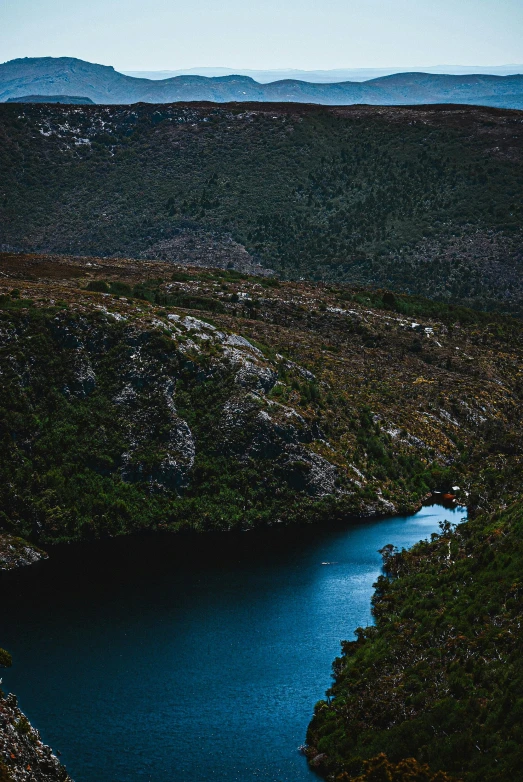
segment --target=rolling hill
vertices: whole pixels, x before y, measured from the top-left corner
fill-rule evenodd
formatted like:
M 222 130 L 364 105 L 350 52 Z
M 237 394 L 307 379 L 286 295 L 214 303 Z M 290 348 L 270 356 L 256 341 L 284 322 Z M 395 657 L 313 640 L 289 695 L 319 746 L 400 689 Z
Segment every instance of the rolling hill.
M 6 101 L 9 103 L 51 103 L 87 105 L 95 103 L 89 98 L 80 96 L 62 95 L 25 95 L 14 98 L 10 98 Z
M 523 75 L 456 74 L 403 73 L 362 81 L 346 81 L 335 83 L 313 83 L 297 79 L 282 79 L 262 85 L 248 76 L 232 75 L 213 77 L 194 75 L 181 75 L 165 79 L 136 78 L 117 72 L 112 67 L 93 64 L 73 58 L 18 58 L 0 65 L 0 102 L 25 95 L 85 95 L 96 103 L 127 104 L 139 102 L 164 103 L 179 101 L 211 101 L 215 102 L 248 101 L 276 102 L 284 101 L 338 105 L 364 104 L 385 105 L 447 103 L 487 104 L 505 108 L 520 108 L 523 89 Z
M 180 70 L 136 71 L 122 71 L 129 76 L 158 80 L 189 74 L 210 77 L 233 75 L 237 74 L 249 76 L 261 83 L 268 83 L 284 79 L 297 79 L 302 81 L 318 83 L 361 82 L 398 73 L 408 73 L 417 72 L 454 75 L 481 74 L 504 76 L 523 73 L 523 64 L 508 64 L 501 66 L 459 66 L 447 65 L 415 67 L 361 68 L 346 68 L 323 70 L 279 69 L 266 70 L 240 69 L 221 67 L 198 67 Z

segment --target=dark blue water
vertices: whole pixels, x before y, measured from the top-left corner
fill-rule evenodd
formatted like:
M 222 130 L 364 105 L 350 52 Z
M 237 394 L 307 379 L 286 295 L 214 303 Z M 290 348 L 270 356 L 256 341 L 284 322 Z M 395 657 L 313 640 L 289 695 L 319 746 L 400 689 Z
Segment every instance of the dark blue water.
M 352 638 L 354 628 L 369 623 L 372 585 L 380 571 L 381 559 L 377 550 L 387 543 L 407 547 L 437 530 L 440 519 L 459 521 L 465 511 L 430 506 L 413 516 L 370 522 L 344 529 L 270 530 L 258 533 L 189 538 L 167 536 L 130 538 L 53 550 L 50 561 L 3 577 L 0 611 L 0 644 L 11 651 L 16 665 L 4 675 L 4 688 L 16 692 L 20 704 L 51 746 L 62 751 L 62 758 L 76 782 L 250 782 L 302 782 L 316 780 L 299 751 L 315 703 L 329 687 L 331 664 L 340 649 L 340 640 Z

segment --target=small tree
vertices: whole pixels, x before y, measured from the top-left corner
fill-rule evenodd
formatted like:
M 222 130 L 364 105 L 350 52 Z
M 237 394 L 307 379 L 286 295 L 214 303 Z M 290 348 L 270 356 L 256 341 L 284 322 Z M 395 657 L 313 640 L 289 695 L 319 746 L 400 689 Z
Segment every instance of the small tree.
M 0 649 L 0 667 L 7 668 L 12 666 L 12 658 L 10 654 L 5 650 L 1 648 Z

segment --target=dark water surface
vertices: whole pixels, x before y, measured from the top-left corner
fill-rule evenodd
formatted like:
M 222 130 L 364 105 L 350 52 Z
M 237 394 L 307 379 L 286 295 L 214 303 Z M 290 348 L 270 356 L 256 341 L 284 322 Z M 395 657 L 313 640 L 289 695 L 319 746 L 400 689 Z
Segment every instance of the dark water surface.
M 388 543 L 407 547 L 437 531 L 439 520 L 459 521 L 466 511 L 430 506 L 412 516 L 369 522 L 342 529 L 272 530 L 225 536 L 194 537 L 158 536 L 127 538 L 53 550 L 49 561 L 3 577 L 0 610 L 0 645 L 11 651 L 16 665 L 4 674 L 4 687 L 17 693 L 21 707 L 53 748 L 59 750 L 75 782 L 251 782 L 296 782 L 317 780 L 298 751 L 314 706 L 329 685 L 332 660 L 340 653 L 340 640 L 352 638 L 354 628 L 370 623 L 370 596 L 382 562 L 377 550 Z

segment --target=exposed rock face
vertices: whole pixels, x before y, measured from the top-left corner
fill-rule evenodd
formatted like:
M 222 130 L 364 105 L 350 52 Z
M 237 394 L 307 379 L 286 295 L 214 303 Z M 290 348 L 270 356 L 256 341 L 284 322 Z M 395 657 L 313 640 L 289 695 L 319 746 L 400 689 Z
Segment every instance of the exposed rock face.
M 336 487 L 337 469 L 327 459 L 306 447 L 315 442 L 322 442 L 314 427 L 292 408 L 263 398 L 264 391 L 263 386 L 256 385 L 256 392 L 228 400 L 224 407 L 219 429 L 224 449 L 236 454 L 241 460 L 267 458 L 273 460 L 287 483 L 295 489 L 316 497 L 320 497 L 339 492 Z M 244 383 L 247 371 L 243 366 L 236 375 L 236 382 Z M 249 379 L 268 376 L 261 371 L 259 375 L 253 371 L 253 364 L 248 367 Z
M 326 459 L 297 445 L 311 443 L 319 438 L 310 424 L 292 408 L 283 406 L 266 398 L 277 382 L 278 373 L 264 358 L 262 352 L 239 334 L 225 335 L 210 324 L 193 317 L 180 318 L 170 315 L 172 335 L 187 333 L 200 340 L 210 341 L 223 346 L 223 358 L 210 366 L 207 380 L 223 371 L 224 365 L 233 368 L 234 384 L 229 398 L 223 408 L 223 418 L 216 422 L 216 436 L 223 452 L 244 458 L 281 458 L 281 464 L 292 485 L 318 497 L 333 492 L 336 470 Z M 145 481 L 161 490 L 182 490 L 190 481 L 196 453 L 196 443 L 188 423 L 178 415 L 174 400 L 176 385 L 180 373 L 158 376 L 158 365 L 147 350 L 147 342 L 129 331 L 126 340 L 131 347 L 120 377 L 122 386 L 112 401 L 118 404 L 127 428 L 127 448 L 122 454 L 121 476 L 128 481 Z M 155 435 L 156 418 L 160 407 L 169 421 L 164 426 L 164 459 L 149 468 L 140 457 L 140 452 Z M 295 463 L 297 459 L 300 464 L 297 481 Z M 197 350 L 197 343 L 192 341 L 191 348 Z M 264 408 L 270 407 L 270 415 Z
M 10 570 L 19 567 L 26 566 L 47 558 L 48 554 L 32 544 L 22 539 L 9 534 L 0 534 L 0 571 L 5 570 Z
M 16 697 L 11 694 L 6 697 L 0 696 L 0 782 L 72 782 L 65 768 L 52 752 L 51 748 L 43 743 L 37 730 L 33 728 L 25 716 L 18 707 Z
M 174 511 L 182 522 L 188 515 L 168 504 L 200 496 L 199 486 L 214 459 L 226 459 L 228 474 L 246 469 L 257 471 L 262 486 L 273 485 L 288 496 L 298 493 L 304 501 L 351 493 L 350 480 L 341 488 L 337 467 L 329 461 L 328 444 L 313 417 L 306 418 L 291 405 L 280 404 L 271 394 L 279 380 L 278 364 L 242 335 L 220 329 L 200 318 L 164 311 L 161 317 L 143 314 L 139 320 L 99 305 L 93 316 L 58 313 L 48 322 L 48 352 L 56 358 L 55 375 L 68 412 L 63 424 L 66 430 L 76 427 L 69 449 L 81 453 L 81 471 L 87 463 L 98 477 L 89 478 L 98 484 L 105 479 L 105 489 L 96 492 L 109 497 L 114 485 L 128 484 L 129 490 L 120 487 L 112 508 L 127 528 L 130 496 L 141 495 L 139 502 L 163 502 L 163 518 L 157 515 L 159 525 Z M 32 351 L 33 333 L 27 323 L 20 323 L 18 330 L 6 332 L 1 342 L 7 346 L 23 341 L 28 347 L 10 367 L 20 391 L 40 387 L 39 398 L 56 392 L 47 386 L 48 369 Z M 44 514 L 35 506 L 36 525 L 53 531 L 78 526 L 76 508 L 64 515 L 54 498 L 54 486 L 49 493 L 52 502 Z M 37 430 L 24 434 L 23 448 L 29 455 L 38 450 L 41 436 Z M 35 533 L 17 525 L 16 513 L 26 513 L 24 506 L 11 510 L 11 529 L 24 535 Z M 86 508 L 82 526 L 89 535 L 98 501 Z M 287 362 L 287 372 L 307 379 L 315 377 L 297 364 Z M 55 423 L 49 431 L 55 460 L 63 458 L 51 432 L 63 425 Z M 205 491 L 220 491 L 221 479 L 214 476 Z M 91 417 L 100 417 L 100 424 L 91 430 Z M 78 445 L 88 428 L 88 446 Z M 105 525 L 107 517 L 100 514 L 100 523 Z M 203 428 L 199 421 L 207 414 Z
M 236 376 L 236 382 L 245 387 L 250 387 L 254 390 L 264 393 L 268 393 L 272 389 L 276 382 L 277 378 L 277 373 L 268 367 L 261 367 L 256 365 L 251 362 L 246 361 Z
M 244 277 L 217 270 L 177 269 L 167 262 L 8 256 L 0 259 L 0 365 L 4 403 L 0 404 L 0 432 L 4 449 L 0 463 L 0 527 L 13 535 L 43 543 L 121 534 L 140 530 L 249 529 L 281 520 L 286 523 L 387 514 L 418 507 L 429 490 L 461 486 L 460 503 L 474 493 L 481 503 L 492 475 L 506 471 L 506 459 L 520 456 L 521 328 L 517 321 L 490 322 L 483 316 L 445 306 L 436 318 L 434 305 L 379 293 Z
M 189 425 L 178 415 L 174 401 L 176 377 L 160 374 L 143 341 L 130 334 L 127 340 L 131 348 L 127 362 L 121 374 L 122 387 L 112 399 L 119 407 L 127 429 L 127 447 L 121 456 L 122 463 L 121 474 L 125 481 L 147 481 L 151 486 L 161 490 L 174 490 L 183 488 L 187 483 L 195 456 L 195 444 Z M 158 415 L 160 410 L 163 416 L 162 458 L 149 466 L 140 455 L 140 451 L 147 447 L 147 442 L 158 436 Z
M 292 485 L 298 490 L 305 491 L 310 495 L 317 497 L 322 497 L 339 493 L 337 486 L 338 471 L 335 466 L 322 456 L 301 446 L 294 446 L 285 456 L 283 463 L 289 474 L 289 479 Z

